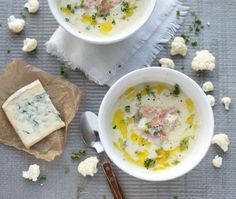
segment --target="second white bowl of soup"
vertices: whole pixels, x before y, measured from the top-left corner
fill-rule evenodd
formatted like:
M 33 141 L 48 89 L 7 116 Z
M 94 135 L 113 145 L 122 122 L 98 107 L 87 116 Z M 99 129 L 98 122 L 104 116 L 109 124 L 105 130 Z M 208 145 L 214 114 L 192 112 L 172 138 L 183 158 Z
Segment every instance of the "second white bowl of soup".
M 172 179 L 180 176 L 186 173 L 195 167 L 205 155 L 210 145 L 213 133 L 214 121 L 211 107 L 206 96 L 200 87 L 191 79 L 185 75 L 177 71 L 163 68 L 144 68 L 130 73 L 119 80 L 112 86 L 104 98 L 99 111 L 99 134 L 103 145 L 108 155 L 115 164 L 124 171 L 135 177 L 152 181 L 159 181 Z
M 66 30 L 75 36 L 88 42 L 92 43 L 101 44 L 105 44 L 114 43 L 124 39 L 131 35 L 139 29 L 149 18 L 155 6 L 156 0 L 88 0 L 48 0 L 49 6 L 54 16 L 61 26 Z

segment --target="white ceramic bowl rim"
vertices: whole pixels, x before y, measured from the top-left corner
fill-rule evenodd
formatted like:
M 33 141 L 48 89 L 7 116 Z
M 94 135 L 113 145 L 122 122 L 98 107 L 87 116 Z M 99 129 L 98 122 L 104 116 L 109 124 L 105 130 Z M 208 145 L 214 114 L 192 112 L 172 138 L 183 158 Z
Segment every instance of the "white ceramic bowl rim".
M 48 0 L 48 3 L 51 11 L 57 21 L 63 28 L 64 29 L 76 37 L 81 39 L 87 42 L 95 44 L 100 44 L 102 45 L 115 43 L 125 39 L 133 34 L 140 28 L 144 25 L 151 15 L 155 7 L 156 1 L 157 0 L 148 0 L 152 2 L 150 2 L 147 9 L 146 14 L 139 18 L 140 19 L 132 29 L 130 28 L 125 31 L 123 31 L 119 34 L 116 35 L 118 36 L 103 37 L 97 38 L 99 37 L 94 37 L 87 35 L 79 33 L 70 23 L 66 22 L 63 16 L 58 9 L 56 2 L 56 0 Z
M 166 68 L 154 67 L 148 67 L 150 68 L 145 68 L 134 71 L 124 76 L 115 83 L 109 90 L 106 94 L 104 98 L 100 107 L 99 114 L 99 135 L 102 143 L 106 152 L 109 157 L 120 169 L 133 176 L 144 180 L 153 181 L 163 181 L 173 179 L 181 176 L 185 174 L 191 170 L 197 165 L 198 165 L 203 158 L 206 154 L 211 144 L 211 140 L 213 135 L 214 125 L 214 121 L 213 112 L 208 100 L 205 94 L 195 81 L 190 78 L 184 74 L 175 70 L 170 69 Z M 176 83 L 181 85 L 181 81 L 187 83 L 186 87 L 191 87 L 191 90 L 199 97 L 193 101 L 201 104 L 201 111 L 204 111 L 204 115 L 201 115 L 201 119 L 205 122 L 199 126 L 203 126 L 204 134 L 202 132 L 199 140 L 198 147 L 194 146 L 194 150 L 193 157 L 188 156 L 177 165 L 164 170 L 159 171 L 155 172 L 141 167 L 136 166 L 122 159 L 108 138 L 108 134 L 111 133 L 111 127 L 109 132 L 107 126 L 109 122 L 111 126 L 111 118 L 107 118 L 107 114 L 110 114 L 108 108 L 112 102 L 110 102 L 119 99 L 113 96 L 121 95 L 126 89 L 132 85 L 124 86 L 124 84 L 129 84 L 135 77 L 137 80 L 137 76 L 145 76 L 146 73 L 146 76 L 155 74 L 161 76 L 158 74 L 166 75 L 170 74 L 180 80 Z M 141 82 L 146 83 L 150 81 L 144 77 L 140 82 L 135 84 L 134 81 L 132 86 L 139 84 Z

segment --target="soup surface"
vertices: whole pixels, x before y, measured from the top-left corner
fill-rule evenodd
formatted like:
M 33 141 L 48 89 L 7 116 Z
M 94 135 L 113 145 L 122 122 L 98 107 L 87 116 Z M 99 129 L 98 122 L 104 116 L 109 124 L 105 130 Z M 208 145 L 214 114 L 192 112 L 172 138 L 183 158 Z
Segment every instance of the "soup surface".
M 63 15 L 66 21 L 76 27 L 79 32 L 86 35 L 106 36 L 113 35 L 121 31 L 128 27 L 134 23 L 144 14 L 143 10 L 147 7 L 147 2 L 144 0 L 56 0 L 59 9 Z
M 115 148 L 121 153 L 125 160 L 139 166 L 154 170 L 164 169 L 177 164 L 187 155 L 192 146 L 197 135 L 197 131 L 199 124 L 197 114 L 193 100 L 188 97 L 181 89 L 178 85 L 171 86 L 171 85 L 160 83 L 148 83 L 129 88 L 119 99 L 116 104 L 115 107 L 112 120 L 112 140 Z

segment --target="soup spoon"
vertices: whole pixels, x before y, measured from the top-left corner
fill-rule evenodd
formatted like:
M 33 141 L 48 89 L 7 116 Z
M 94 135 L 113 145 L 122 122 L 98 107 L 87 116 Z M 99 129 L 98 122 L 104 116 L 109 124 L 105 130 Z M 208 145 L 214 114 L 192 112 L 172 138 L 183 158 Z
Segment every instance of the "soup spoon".
M 104 151 L 104 149 L 101 142 L 100 141 L 98 133 L 98 119 L 97 115 L 91 112 L 87 111 L 88 112 L 84 112 L 81 116 L 80 123 L 80 128 L 82 135 L 84 143 L 91 148 L 95 149 L 96 151 L 99 155 L 101 162 L 102 168 L 113 195 L 115 199 L 124 199 L 124 197 L 121 189 L 117 179 L 113 171 L 111 164 L 106 155 Z

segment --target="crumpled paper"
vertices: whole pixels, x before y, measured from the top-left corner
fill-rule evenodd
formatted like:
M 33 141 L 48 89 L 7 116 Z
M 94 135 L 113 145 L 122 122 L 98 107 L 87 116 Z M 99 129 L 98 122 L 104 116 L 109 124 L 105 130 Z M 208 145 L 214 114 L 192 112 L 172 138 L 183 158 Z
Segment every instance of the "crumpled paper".
M 60 113 L 61 118 L 65 122 L 66 126 L 65 127 L 54 132 L 33 146 L 29 149 L 25 148 L 23 144 L 15 131 L 11 125 L 1 107 L 0 110 L 0 143 L 7 145 L 12 146 L 19 150 L 22 150 L 28 153 L 33 155 L 37 158 L 42 159 L 48 161 L 52 161 L 55 157 L 60 155 L 63 151 L 64 145 L 66 141 L 68 127 L 78 110 L 82 94 L 82 91 L 75 85 L 61 78 L 54 76 L 31 65 L 21 60 L 14 59 L 10 64 L 6 66 L 5 70 L 0 74 L 0 107 L 4 103 L 7 98 L 16 91 L 26 85 L 38 79 L 42 84 L 44 88 L 49 95 L 52 102 L 56 108 Z

